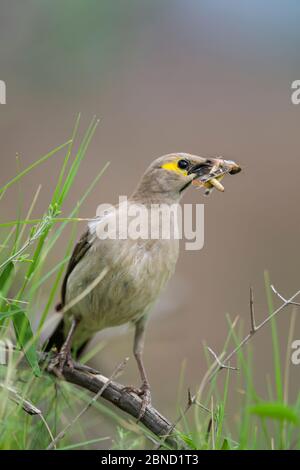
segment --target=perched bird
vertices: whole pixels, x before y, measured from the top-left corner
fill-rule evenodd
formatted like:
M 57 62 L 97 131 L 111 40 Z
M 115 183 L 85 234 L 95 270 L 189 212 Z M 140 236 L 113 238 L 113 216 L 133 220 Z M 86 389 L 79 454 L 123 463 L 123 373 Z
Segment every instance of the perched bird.
M 218 158 L 206 158 L 184 153 L 175 153 L 158 158 L 152 162 L 142 177 L 136 189 L 128 199 L 126 209 L 123 204 L 114 207 L 104 214 L 92 220 L 77 244 L 70 259 L 63 282 L 61 292 L 61 302 L 56 308 L 63 313 L 61 321 L 49 340 L 46 349 L 50 350 L 55 346 L 59 352 L 52 361 L 52 367 L 62 371 L 65 362 L 72 365 L 71 350 L 78 354 L 95 333 L 106 328 L 132 322 L 135 326 L 134 353 L 142 380 L 141 389 L 125 388 L 140 395 L 142 399 L 140 417 L 144 414 L 146 407 L 151 401 L 150 389 L 143 361 L 143 352 L 146 321 L 149 311 L 174 271 L 178 256 L 179 242 L 175 237 L 166 238 L 118 237 L 99 237 L 99 231 L 113 215 L 119 219 L 141 207 L 153 210 L 163 204 L 169 206 L 178 204 L 185 190 L 195 181 L 209 190 L 214 187 L 223 190 L 220 180 L 226 173 L 235 174 L 241 170 L 238 164 Z M 150 220 L 142 219 L 142 225 Z M 151 224 L 158 224 L 157 219 Z

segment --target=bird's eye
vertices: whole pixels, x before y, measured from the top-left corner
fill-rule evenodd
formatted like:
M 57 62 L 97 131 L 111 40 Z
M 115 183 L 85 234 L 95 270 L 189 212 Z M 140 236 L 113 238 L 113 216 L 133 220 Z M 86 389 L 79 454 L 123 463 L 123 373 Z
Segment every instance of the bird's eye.
M 182 169 L 184 170 L 188 168 L 189 164 L 190 163 L 186 160 L 183 159 L 179 160 L 177 164 L 178 168 Z

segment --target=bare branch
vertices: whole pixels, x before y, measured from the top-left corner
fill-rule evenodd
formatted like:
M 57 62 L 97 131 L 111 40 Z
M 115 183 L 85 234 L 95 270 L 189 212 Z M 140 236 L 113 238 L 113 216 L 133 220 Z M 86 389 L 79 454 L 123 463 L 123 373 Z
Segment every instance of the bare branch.
M 287 305 L 289 305 L 300 306 L 300 303 L 295 302 L 290 300 L 290 299 L 288 300 L 283 297 L 275 288 L 274 285 L 271 285 L 271 288 L 274 293 Z
M 272 285 L 270 286 L 273 292 L 285 303 L 287 303 L 287 300 L 275 289 L 274 285 Z
M 237 367 L 233 367 L 229 365 L 225 365 L 227 364 L 221 362 L 219 358 L 213 350 L 209 347 L 207 347 L 208 351 L 212 354 L 215 359 L 215 360 L 219 367 L 219 369 L 223 369 L 238 370 L 238 368 Z
M 125 386 L 101 374 L 89 367 L 75 362 L 73 369 L 66 365 L 65 366 L 62 373 L 64 380 L 75 385 L 79 386 L 108 401 L 121 410 L 137 420 L 139 415 L 142 402 L 141 398 L 132 392 L 124 391 Z M 175 431 L 175 426 L 156 409 L 152 406 L 148 406 L 143 417 L 139 421 L 160 439 L 160 446 L 164 443 L 169 447 L 177 449 L 185 449 L 188 447 Z M 48 370 L 48 366 L 51 356 L 47 353 L 38 352 L 39 358 L 40 366 L 48 373 L 58 379 L 54 372 Z M 19 367 L 28 367 L 27 362 L 22 352 L 14 348 L 14 354 L 20 354 L 21 358 L 19 362 Z M 50 445 L 52 449 L 53 443 Z
M 171 423 L 152 406 L 148 406 L 140 422 L 144 425 L 159 438 L 163 438 L 167 435 L 165 441 L 167 445 L 173 448 L 186 448 L 185 444 L 178 436 L 173 435 L 175 428 Z M 138 420 L 142 403 L 141 398 L 134 394 L 123 390 L 124 386 L 112 380 L 101 393 L 101 397 L 115 405 L 119 409 L 127 413 Z M 94 393 L 98 393 L 105 384 L 110 380 L 102 375 L 92 375 L 78 370 L 65 367 L 63 371 L 64 378 L 69 382 L 80 386 Z
M 58 441 L 64 437 L 67 432 L 78 420 L 97 400 L 112 381 L 121 371 L 123 371 L 129 359 L 130 358 L 126 358 L 122 363 L 117 366 L 107 381 L 101 388 L 93 397 L 90 402 L 86 405 L 74 419 L 70 421 L 66 427 L 59 433 L 47 448 L 47 450 L 54 448 Z
M 295 302 L 294 300 L 300 293 L 300 289 L 293 295 L 288 299 L 286 299 L 280 294 L 278 292 L 272 284 L 271 288 L 276 295 L 283 301 L 282 305 L 276 309 L 259 324 L 257 326 L 255 323 L 253 311 L 253 304 L 250 309 L 251 318 L 251 322 L 252 326 L 250 331 L 243 339 L 224 359 L 222 363 L 221 363 L 219 358 L 210 349 L 210 351 L 214 356 L 218 365 L 217 369 L 212 368 L 211 373 L 206 373 L 200 387 L 201 393 L 206 385 L 220 370 L 224 369 L 224 365 L 227 365 L 232 358 L 244 345 L 248 343 L 251 338 L 269 322 L 273 318 L 280 313 L 283 309 L 289 305 L 293 305 L 300 306 L 300 303 Z M 252 301 L 253 303 L 253 298 L 250 293 L 250 306 Z M 198 397 L 202 395 L 198 393 Z M 255 329 L 252 329 L 254 325 Z M 252 307 L 252 314 L 251 312 Z

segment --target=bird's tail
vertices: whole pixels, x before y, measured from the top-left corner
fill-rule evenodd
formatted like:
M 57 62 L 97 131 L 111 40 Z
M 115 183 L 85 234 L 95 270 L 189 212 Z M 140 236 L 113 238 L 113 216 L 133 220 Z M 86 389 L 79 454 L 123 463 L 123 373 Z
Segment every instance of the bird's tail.
M 63 345 L 65 341 L 65 332 L 64 334 L 65 324 L 64 319 L 62 318 L 55 329 L 51 336 L 49 337 L 46 345 L 45 350 L 47 352 L 51 351 L 54 347 L 59 351 Z

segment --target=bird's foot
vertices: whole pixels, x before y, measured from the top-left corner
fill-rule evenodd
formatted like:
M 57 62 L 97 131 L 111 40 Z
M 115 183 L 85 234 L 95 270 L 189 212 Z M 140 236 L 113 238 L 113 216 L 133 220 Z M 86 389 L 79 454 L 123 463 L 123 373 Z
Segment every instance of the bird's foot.
M 141 408 L 139 413 L 138 420 L 139 421 L 142 419 L 148 406 L 151 405 L 151 396 L 150 387 L 148 383 L 149 382 L 143 382 L 142 386 L 139 388 L 134 387 L 130 386 L 127 386 L 122 389 L 123 392 L 132 393 L 133 393 L 140 397 L 142 400 Z
M 63 370 L 65 366 L 67 366 L 74 370 L 74 364 L 70 351 L 66 348 L 62 347 L 62 348 L 51 360 L 49 364 L 48 369 L 49 371 L 55 373 L 60 379 L 63 375 Z

